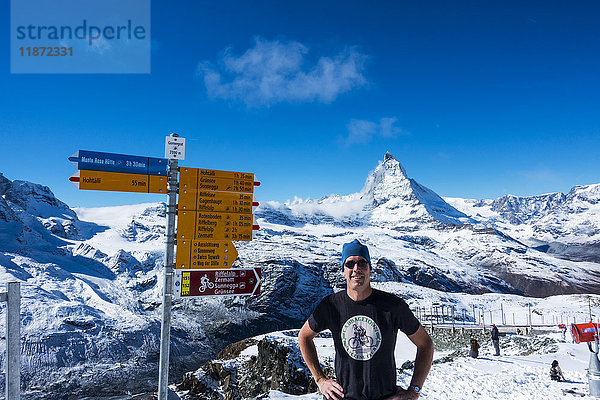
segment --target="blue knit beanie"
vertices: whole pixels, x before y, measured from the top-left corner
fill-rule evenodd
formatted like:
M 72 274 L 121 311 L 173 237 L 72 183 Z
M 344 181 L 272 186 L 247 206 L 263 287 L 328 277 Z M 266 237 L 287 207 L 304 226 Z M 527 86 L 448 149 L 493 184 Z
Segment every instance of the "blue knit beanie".
M 342 266 L 348 257 L 353 256 L 361 256 L 367 260 L 370 264 L 371 262 L 369 252 L 367 246 L 362 244 L 356 239 L 351 242 L 347 243 L 343 245 L 342 254 Z

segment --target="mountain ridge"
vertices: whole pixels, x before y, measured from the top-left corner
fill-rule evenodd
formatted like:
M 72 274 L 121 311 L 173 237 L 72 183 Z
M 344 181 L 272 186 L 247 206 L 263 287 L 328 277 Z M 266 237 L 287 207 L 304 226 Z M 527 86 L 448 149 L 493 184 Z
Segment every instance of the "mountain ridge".
M 173 313 L 172 350 L 177 356 L 170 367 L 172 380 L 213 357 L 216 350 L 231 342 L 276 329 L 299 328 L 318 299 L 344 287 L 339 262 L 341 244 L 358 237 L 372 249 L 373 281 L 381 285 L 400 281 L 416 306 L 428 306 L 427 298 L 419 298 L 419 292 L 432 291 L 442 302 L 446 293 L 498 293 L 543 297 L 554 294 L 577 293 L 600 293 L 600 264 L 592 260 L 573 260 L 569 252 L 595 246 L 595 228 L 600 224 L 596 187 L 574 186 L 568 207 L 549 207 L 549 203 L 526 207 L 532 200 L 513 199 L 511 211 L 517 215 L 531 218 L 515 225 L 492 206 L 493 201 L 443 198 L 408 177 L 405 168 L 388 153 L 367 179 L 361 191 L 348 195 L 332 195 L 316 200 L 296 200 L 286 203 L 262 202 L 254 213 L 261 228 L 252 242 L 236 242 L 239 256 L 233 267 L 261 267 L 264 275 L 261 295 L 249 298 L 200 298 L 175 301 Z M 165 203 L 152 203 L 126 206 L 71 210 L 44 186 L 0 177 L 0 278 L 23 281 L 24 380 L 29 387 L 49 387 L 45 392 L 36 392 L 31 398 L 52 399 L 64 391 L 80 395 L 114 395 L 132 389 L 130 378 L 134 376 L 139 390 L 155 388 L 164 256 Z M 457 313 L 470 316 L 470 305 L 457 306 Z M 558 243 L 567 247 L 557 254 Z M 119 364 L 119 377 L 112 366 Z M 0 341 L 0 363 L 4 355 Z M 546 243 L 546 252 L 537 248 Z

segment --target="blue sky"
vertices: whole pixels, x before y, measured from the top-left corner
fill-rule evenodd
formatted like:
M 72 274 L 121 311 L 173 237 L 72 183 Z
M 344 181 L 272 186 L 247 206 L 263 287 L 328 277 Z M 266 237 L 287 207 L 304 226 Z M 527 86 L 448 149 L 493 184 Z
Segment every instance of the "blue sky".
M 164 156 L 164 137 L 174 131 L 186 138 L 186 159 L 181 166 L 254 172 L 262 183 L 256 194 L 258 201 L 291 199 L 295 196 L 317 198 L 331 193 L 344 194 L 360 191 L 366 177 L 388 150 L 402 163 L 411 177 L 445 197 L 494 198 L 505 194 L 530 195 L 569 190 L 573 185 L 600 183 L 599 149 L 600 145 L 600 2 L 519 1 L 301 1 L 151 2 L 151 74 L 10 74 L 10 4 L 4 1 L 0 13 L 5 39 L 0 42 L 0 135 L 2 150 L 0 170 L 9 180 L 22 179 L 46 185 L 62 200 L 72 206 L 101 206 L 165 200 L 163 196 L 77 190 L 67 179 L 76 171 L 67 158 L 79 149 L 158 157 Z

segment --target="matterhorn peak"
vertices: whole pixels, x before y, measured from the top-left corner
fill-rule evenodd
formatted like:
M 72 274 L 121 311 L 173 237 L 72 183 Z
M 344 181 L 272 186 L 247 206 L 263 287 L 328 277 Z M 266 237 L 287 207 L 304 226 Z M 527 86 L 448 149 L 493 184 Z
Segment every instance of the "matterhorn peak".
M 397 223 L 415 220 L 429 220 L 434 219 L 439 222 L 462 223 L 459 219 L 467 216 L 447 204 L 438 194 L 409 178 L 403 166 L 390 152 L 385 152 L 384 159 L 369 176 L 360 194 L 361 198 L 367 201 L 373 211 L 372 222 L 376 220 L 390 220 L 390 215 L 396 215 Z
M 400 176 L 408 180 L 408 177 L 406 171 L 399 161 L 398 161 L 389 151 L 385 153 L 383 163 L 380 163 L 380 166 L 383 166 L 384 173 L 389 175 L 396 176 Z
M 408 188 L 410 185 L 406 171 L 400 163 L 390 152 L 386 152 L 384 156 L 384 161 L 379 163 L 373 172 L 369 175 L 361 192 L 361 197 L 372 200 L 377 204 L 381 204 L 381 200 L 389 198 L 390 194 L 397 192 L 401 188 Z

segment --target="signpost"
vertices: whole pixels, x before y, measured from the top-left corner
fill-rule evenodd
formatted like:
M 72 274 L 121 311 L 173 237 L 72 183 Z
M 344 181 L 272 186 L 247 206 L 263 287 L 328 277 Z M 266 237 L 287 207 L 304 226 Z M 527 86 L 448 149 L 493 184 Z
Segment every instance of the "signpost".
M 225 171 L 205 169 L 198 169 L 198 173 L 199 177 L 210 178 L 236 179 L 252 182 L 254 182 L 254 174 L 252 173 L 237 172 L 229 171 Z
M 166 256 L 165 260 L 162 311 L 160 352 L 159 365 L 158 400 L 167 400 L 169 360 L 170 336 L 171 311 L 173 294 L 174 255 L 175 237 L 175 221 L 177 213 L 176 205 L 178 168 L 178 163 L 177 159 L 169 159 L 169 166 L 167 174 L 168 180 L 167 224 L 166 245 Z M 171 137 L 177 137 L 177 134 L 172 134 Z
M 257 206 L 259 202 L 254 202 L 252 194 L 209 191 L 210 190 L 202 191 L 191 189 L 180 189 L 178 205 L 178 210 L 191 210 L 225 212 L 242 213 L 251 214 L 253 211 L 253 207 Z
M 252 209 L 259 204 L 253 201 L 254 186 L 261 184 L 254 181 L 254 174 L 250 173 L 181 167 L 180 172 L 177 235 L 178 245 L 176 268 L 229 268 L 236 259 L 224 254 L 218 258 L 216 254 L 206 255 L 201 260 L 199 254 L 195 254 L 191 244 L 196 243 L 215 243 L 219 241 L 252 241 L 253 231 L 260 228 L 253 223 Z M 232 243 L 230 248 L 235 248 Z
M 100 171 L 84 170 L 80 170 L 68 179 L 80 190 L 93 190 L 114 191 L 167 194 L 167 177 L 156 175 L 144 175 L 133 173 L 123 173 Z
M 198 178 L 209 179 L 215 179 L 236 180 L 253 183 L 254 181 L 254 174 L 250 173 L 230 171 L 226 171 L 205 169 L 181 167 L 180 172 L 184 188 L 189 183 L 198 182 Z
M 176 290 L 176 297 L 207 296 L 242 295 L 254 295 L 260 292 L 260 268 L 250 268 L 248 269 L 231 269 L 209 270 L 176 270 L 175 287 L 181 290 Z
M 163 158 L 157 158 L 138 156 L 118 154 L 83 150 L 79 150 L 68 159 L 80 170 L 88 170 L 138 174 L 147 175 L 157 175 L 166 176 L 167 160 Z
M 197 190 L 211 190 L 215 191 L 236 192 L 252 193 L 254 190 L 254 186 L 253 182 L 242 180 L 235 179 L 219 178 L 199 177 L 198 181 Z
M 206 240 L 231 240 L 248 241 L 252 240 L 252 232 L 260 228 L 253 224 L 253 215 L 233 213 L 192 211 L 180 211 L 178 214 L 178 223 L 177 236 L 178 240 L 183 239 Z
M 232 241 L 252 241 L 253 231 L 260 228 L 253 222 L 253 208 L 259 204 L 253 201 L 254 187 L 261 184 L 254 181 L 254 174 L 250 173 L 179 167 L 177 161 L 185 159 L 185 139 L 171 133 L 165 140 L 165 159 L 80 150 L 68 159 L 79 169 L 69 180 L 80 190 L 97 190 L 168 194 L 167 209 L 166 257 L 164 270 L 158 393 L 158 400 L 167 400 L 171 312 L 173 298 L 203 296 L 251 295 L 260 293 L 260 268 L 240 269 L 229 269 L 239 255 Z M 177 253 L 175 261 L 175 246 L 177 242 Z M 174 224 L 178 216 L 177 229 Z M 179 206 L 176 200 L 179 192 Z
M 190 190 L 232 192 L 253 193 L 254 187 L 261 184 L 258 182 L 254 182 L 254 174 L 248 173 L 227 171 L 196 169 L 198 168 L 181 168 L 181 172 L 180 190 Z
M 220 241 L 202 241 L 182 239 L 177 242 L 177 260 L 176 269 L 202 269 L 207 268 L 211 269 L 230 268 L 233 263 L 237 258 L 238 254 L 236 248 L 230 240 Z
M 165 146 L 165 158 L 170 159 L 181 160 L 185 160 L 185 138 L 182 138 L 175 134 L 166 137 Z
M 81 150 L 68 158 L 79 170 L 68 179 L 80 190 L 97 190 L 167 194 L 167 159 Z

